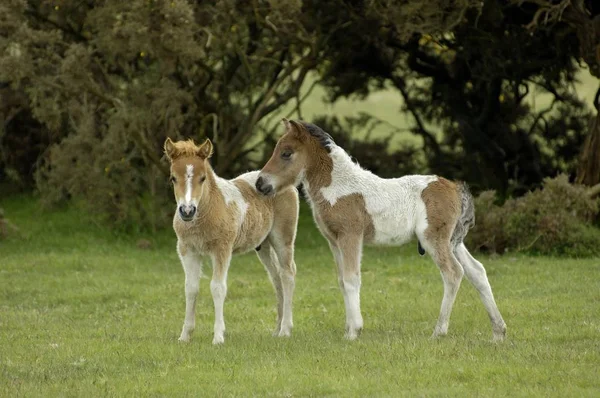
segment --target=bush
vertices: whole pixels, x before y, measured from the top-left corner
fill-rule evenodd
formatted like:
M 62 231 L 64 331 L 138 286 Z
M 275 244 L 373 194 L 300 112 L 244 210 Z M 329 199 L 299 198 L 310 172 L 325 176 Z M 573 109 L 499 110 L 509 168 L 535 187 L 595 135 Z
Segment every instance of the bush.
M 481 250 L 499 253 L 511 251 L 556 255 L 583 256 L 600 255 L 600 230 L 592 225 L 599 211 L 599 201 L 591 198 L 586 187 L 569 183 L 567 176 L 561 175 L 555 178 L 545 178 L 542 188 L 515 199 L 510 199 L 501 205 L 496 205 L 496 195 L 494 191 L 483 192 L 475 199 L 476 225 L 468 236 L 468 243 L 473 247 Z
M 7 236 L 11 233 L 15 233 L 19 231 L 18 228 L 7 219 L 4 214 L 4 210 L 0 207 L 0 240 L 7 238 Z
M 123 230 L 154 230 L 169 225 L 174 207 L 170 185 L 167 179 L 154 164 L 145 161 L 143 154 L 136 149 L 127 135 L 118 130 L 112 130 L 104 133 L 104 137 L 100 139 L 94 128 L 80 129 L 79 134 L 73 134 L 64 139 L 60 145 L 54 145 L 49 149 L 47 157 L 36 172 L 37 185 L 41 193 L 42 204 L 49 206 L 69 200 L 90 214 L 99 222 L 105 222 Z

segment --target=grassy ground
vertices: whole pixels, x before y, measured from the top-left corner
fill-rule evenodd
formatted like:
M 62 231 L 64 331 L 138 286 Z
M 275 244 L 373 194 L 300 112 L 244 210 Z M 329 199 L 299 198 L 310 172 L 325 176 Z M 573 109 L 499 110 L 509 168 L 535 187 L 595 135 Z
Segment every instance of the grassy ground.
M 365 330 L 357 342 L 343 340 L 343 305 L 328 249 L 303 207 L 297 250 L 298 275 L 295 302 L 295 327 L 292 339 L 279 339 L 269 336 L 275 320 L 274 296 L 266 276 L 254 255 L 237 256 L 232 264 L 225 313 L 228 331 L 225 346 L 212 346 L 212 306 L 207 279 L 202 279 L 196 333 L 190 345 L 177 343 L 184 312 L 183 274 L 174 250 L 175 240 L 171 231 L 151 238 L 151 250 L 138 249 L 135 237 L 115 235 L 86 222 L 86 217 L 71 210 L 44 213 L 28 198 L 14 198 L 1 203 L 24 236 L 0 242 L 0 396 L 346 396 L 449 396 L 598 396 L 600 392 L 600 259 L 581 260 L 515 256 L 482 257 L 509 329 L 509 339 L 501 344 L 491 343 L 491 327 L 474 289 L 465 281 L 457 299 L 448 337 L 430 341 L 442 294 L 441 278 L 429 259 L 418 257 L 416 247 L 366 249 L 363 265 L 363 291 L 362 300 Z

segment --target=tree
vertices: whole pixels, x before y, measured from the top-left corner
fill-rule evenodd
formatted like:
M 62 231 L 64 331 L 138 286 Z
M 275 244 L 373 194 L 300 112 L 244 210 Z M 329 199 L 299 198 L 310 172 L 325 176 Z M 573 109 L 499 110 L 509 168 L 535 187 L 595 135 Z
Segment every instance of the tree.
M 482 7 L 468 7 L 459 14 L 460 18 L 447 29 L 442 26 L 421 31 L 414 29 L 415 33 L 407 38 L 404 20 L 395 18 L 391 8 L 370 8 L 372 12 L 363 11 L 330 40 L 337 45 L 328 51 L 330 61 L 322 70 L 323 80 L 330 88 L 332 97 L 362 95 L 391 83 L 405 99 L 403 111 L 412 115 L 415 122 L 413 132 L 423 138 L 425 152 L 432 172 L 466 179 L 480 189 L 495 189 L 503 195 L 518 194 L 539 185 L 544 177 L 563 171 L 574 173 L 577 153 L 585 137 L 585 125 L 590 112 L 573 93 L 572 86 L 577 76 L 580 40 L 577 32 L 564 22 L 543 26 L 532 32 L 524 26 L 531 20 L 531 11 L 501 0 L 487 0 Z M 533 86 L 542 90 L 554 97 L 547 109 L 534 112 L 527 98 Z M 439 3 L 433 2 L 422 6 L 440 8 Z M 441 126 L 441 132 L 433 129 L 433 125 Z M 369 20 L 361 15 L 374 15 Z M 369 8 L 371 3 L 364 2 L 363 6 Z
M 512 2 L 528 9 L 533 13 L 533 17 L 527 28 L 533 31 L 541 26 L 551 26 L 563 21 L 576 33 L 579 43 L 579 55 L 589 67 L 590 71 L 595 77 L 600 78 L 600 4 L 591 0 L 512 0 Z M 599 86 L 594 101 L 594 105 L 596 109 L 596 116 L 591 118 L 588 130 L 589 132 L 581 152 L 576 181 L 583 184 L 592 185 L 600 183 L 600 89 Z
M 22 99 L 19 110 L 25 110 L 48 134 L 37 175 L 37 184 L 45 198 L 53 202 L 66 198 L 83 199 L 115 220 L 131 218 L 132 209 L 141 209 L 135 219 L 144 223 L 144 213 L 162 214 L 161 206 L 170 196 L 166 184 L 167 164 L 160 158 L 165 137 L 212 138 L 216 148 L 214 165 L 218 173 L 230 175 L 253 166 L 251 154 L 262 141 L 256 134 L 262 119 L 293 99 L 300 103 L 299 90 L 307 75 L 318 63 L 327 35 L 316 36 L 306 31 L 298 17 L 300 3 L 296 1 L 241 1 L 199 2 L 147 0 L 121 1 L 63 1 L 59 2 L 11 0 L 0 4 L 0 79 L 13 95 Z M 4 119 L 4 142 L 18 145 L 20 141 L 7 108 Z

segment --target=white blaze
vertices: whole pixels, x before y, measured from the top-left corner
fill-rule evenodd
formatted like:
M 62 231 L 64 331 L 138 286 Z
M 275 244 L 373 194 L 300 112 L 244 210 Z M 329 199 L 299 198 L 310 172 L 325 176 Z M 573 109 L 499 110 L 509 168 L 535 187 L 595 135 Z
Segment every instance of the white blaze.
M 193 172 L 194 166 L 192 165 L 187 165 L 186 172 L 186 183 L 185 200 L 185 204 L 188 205 L 191 203 L 192 197 L 192 190 Z

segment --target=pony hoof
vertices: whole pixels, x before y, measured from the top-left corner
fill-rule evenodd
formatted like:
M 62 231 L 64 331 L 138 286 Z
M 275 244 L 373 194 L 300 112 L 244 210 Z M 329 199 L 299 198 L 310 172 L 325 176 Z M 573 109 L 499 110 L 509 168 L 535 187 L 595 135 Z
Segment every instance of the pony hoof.
M 506 336 L 507 329 L 506 325 L 503 321 L 501 324 L 493 327 L 493 341 L 496 342 L 500 342 L 504 340 Z
M 362 329 L 350 329 L 345 333 L 344 338 L 350 341 L 356 340 L 360 335 L 362 331 Z
M 493 334 L 493 341 L 496 342 L 501 342 L 505 340 L 506 334 L 506 327 L 504 327 L 504 328 L 502 331 L 498 332 L 495 331 Z
M 287 338 L 291 337 L 291 330 L 287 329 L 282 329 L 282 330 L 278 332 L 277 337 L 287 337 Z
M 224 336 L 214 336 L 212 343 L 214 345 L 219 345 L 224 343 Z
M 185 336 L 181 335 L 178 339 L 179 342 L 182 343 L 189 343 L 190 339 L 190 336 Z

